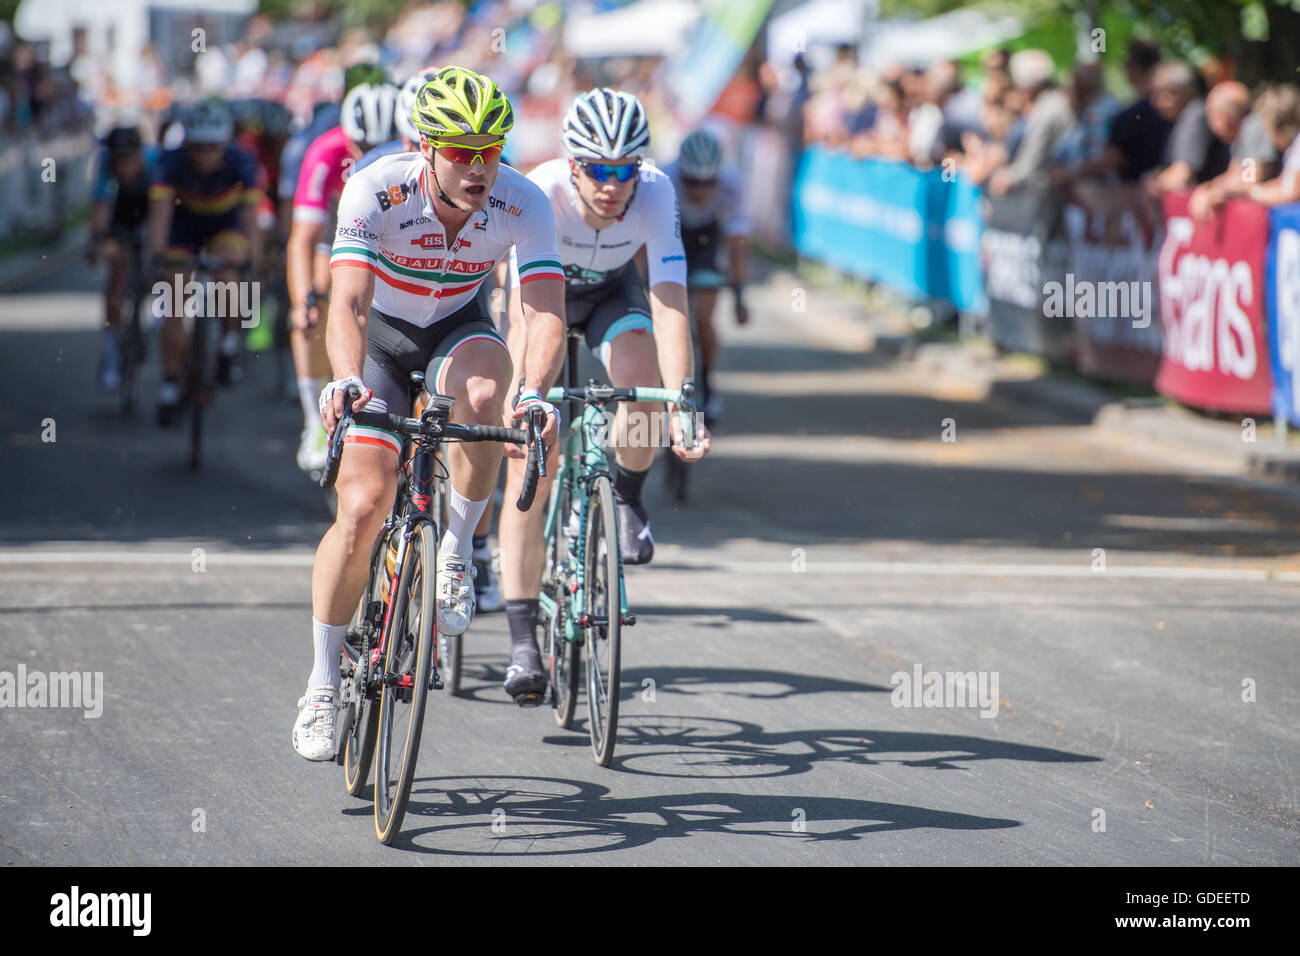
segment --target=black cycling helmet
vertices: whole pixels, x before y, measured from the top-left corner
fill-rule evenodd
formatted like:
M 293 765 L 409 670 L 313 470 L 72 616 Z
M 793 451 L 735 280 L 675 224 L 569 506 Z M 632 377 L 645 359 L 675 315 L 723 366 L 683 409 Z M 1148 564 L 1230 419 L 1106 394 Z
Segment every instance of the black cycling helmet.
M 105 137 L 104 142 L 110 154 L 119 156 L 131 153 L 141 148 L 142 140 L 138 129 L 134 127 L 124 127 L 120 126 L 112 128 Z

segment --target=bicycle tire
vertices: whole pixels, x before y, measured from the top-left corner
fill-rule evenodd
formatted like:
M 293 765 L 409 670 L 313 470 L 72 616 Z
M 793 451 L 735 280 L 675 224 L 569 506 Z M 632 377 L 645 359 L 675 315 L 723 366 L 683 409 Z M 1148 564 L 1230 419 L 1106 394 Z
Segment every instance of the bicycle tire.
M 364 692 L 357 702 L 357 712 L 353 720 L 350 732 L 344 743 L 344 757 L 345 787 L 350 795 L 360 797 L 370 777 L 375 748 L 378 723 L 378 708 L 376 702 L 365 697 Z M 369 605 L 377 600 L 382 604 L 387 600 L 383 570 L 387 539 L 381 535 L 373 548 L 367 585 L 353 617 L 352 627 L 358 627 L 363 623 Z M 347 653 L 346 645 L 343 654 Z
M 553 616 L 539 620 L 545 628 L 546 649 L 553 715 L 558 726 L 567 729 L 571 728 L 576 709 L 581 661 L 581 645 L 566 639 L 564 632 L 564 621 L 569 599 L 564 558 L 569 550 L 566 526 L 570 509 L 568 480 L 556 483 L 555 492 L 557 499 L 556 524 L 548 541 L 547 566 L 544 570 L 543 585 L 554 602 L 556 611 Z
M 572 726 L 578 695 L 581 648 L 577 643 L 567 640 L 562 630 L 563 617 L 558 613 L 546 623 L 548 664 L 551 687 L 554 718 L 558 726 L 568 729 Z M 557 586 L 551 590 L 558 607 L 567 597 L 562 588 Z
M 602 475 L 593 480 L 589 499 L 583 550 L 584 582 L 584 611 L 587 617 L 606 617 L 605 627 L 591 626 L 586 629 L 586 683 L 589 717 L 589 731 L 594 759 L 601 766 L 609 766 L 615 747 L 620 686 L 622 569 L 620 557 L 617 517 L 611 483 L 607 475 Z
M 382 676 L 410 673 L 409 701 L 402 699 L 403 688 L 388 682 L 381 687 L 375 760 L 374 815 L 376 834 L 382 844 L 390 846 L 399 831 L 406 810 L 415 773 L 431 671 L 436 609 L 436 544 L 431 524 L 422 522 L 411 539 L 399 572 L 399 584 L 391 615 Z M 405 733 L 400 745 L 394 748 L 394 731 Z

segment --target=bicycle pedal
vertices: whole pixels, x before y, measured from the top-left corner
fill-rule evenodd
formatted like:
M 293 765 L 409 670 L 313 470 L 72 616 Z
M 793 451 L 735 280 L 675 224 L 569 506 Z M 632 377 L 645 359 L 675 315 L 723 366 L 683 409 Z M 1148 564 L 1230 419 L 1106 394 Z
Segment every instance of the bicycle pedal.
M 533 707 L 540 706 L 543 702 L 544 695 L 540 693 L 524 693 L 514 698 L 515 703 L 521 707 Z
M 429 690 L 443 690 L 445 686 L 444 682 L 436 672 L 431 675 L 429 683 Z
M 636 618 L 635 614 L 628 613 L 620 616 L 621 624 L 627 626 L 634 626 L 636 623 Z

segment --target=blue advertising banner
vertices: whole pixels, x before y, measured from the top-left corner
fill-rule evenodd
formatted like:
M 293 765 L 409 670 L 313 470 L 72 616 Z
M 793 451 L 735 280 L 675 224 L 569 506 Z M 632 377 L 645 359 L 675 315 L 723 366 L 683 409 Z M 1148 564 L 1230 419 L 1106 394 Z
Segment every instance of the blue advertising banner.
M 1270 212 L 1270 237 L 1265 278 L 1268 304 L 1267 323 L 1273 378 L 1272 406 L 1274 418 L 1284 419 L 1294 425 L 1300 425 L 1300 384 L 1296 381 L 1300 372 L 1300 204 L 1272 208 Z
M 987 308 L 979 259 L 981 227 L 978 190 L 962 178 L 946 182 L 940 169 L 921 172 L 903 163 L 852 157 L 845 153 L 813 147 L 804 152 L 796 178 L 793 211 L 793 236 L 797 252 L 849 273 L 887 284 L 917 298 L 932 297 L 946 299 L 962 310 L 983 313 Z

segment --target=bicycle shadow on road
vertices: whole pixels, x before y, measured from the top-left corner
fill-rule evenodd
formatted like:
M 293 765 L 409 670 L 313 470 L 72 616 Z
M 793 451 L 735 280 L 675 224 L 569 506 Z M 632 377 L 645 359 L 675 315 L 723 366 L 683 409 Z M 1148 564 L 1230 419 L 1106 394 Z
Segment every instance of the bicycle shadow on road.
M 644 682 L 652 680 L 655 696 L 662 693 L 690 697 L 706 692 L 709 696 L 736 696 L 759 700 L 774 700 L 815 693 L 876 692 L 891 692 L 893 688 L 837 678 L 760 669 L 680 666 L 657 666 L 645 668 L 623 668 L 621 672 L 620 700 L 629 700 L 646 694 L 649 686 Z M 764 685 L 762 689 L 744 689 L 729 685 Z
M 616 754 L 610 768 L 639 776 L 694 778 L 778 777 L 808 773 L 822 764 L 876 765 L 890 764 L 938 770 L 962 770 L 972 761 L 1011 760 L 1050 763 L 1097 762 L 1099 757 L 975 736 L 849 728 L 768 731 L 756 724 L 740 720 L 677 715 L 626 715 L 619 720 Z M 589 746 L 588 737 L 576 734 L 542 738 L 544 743 L 565 746 Z M 573 729 L 579 731 L 582 720 L 576 720 Z
M 650 845 L 659 840 L 714 833 L 784 838 L 806 843 L 859 840 L 872 833 L 916 829 L 977 830 L 1019 827 L 1019 821 L 842 797 L 792 796 L 714 791 L 630 797 L 612 797 L 610 788 L 592 782 L 531 776 L 417 777 L 406 819 L 408 827 L 393 845 L 411 851 L 452 856 L 554 856 L 623 850 Z

